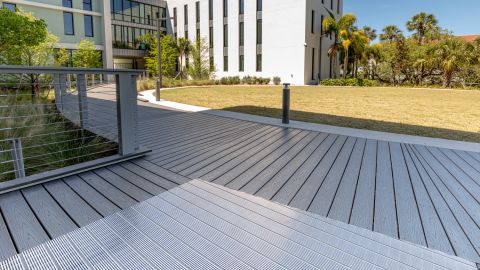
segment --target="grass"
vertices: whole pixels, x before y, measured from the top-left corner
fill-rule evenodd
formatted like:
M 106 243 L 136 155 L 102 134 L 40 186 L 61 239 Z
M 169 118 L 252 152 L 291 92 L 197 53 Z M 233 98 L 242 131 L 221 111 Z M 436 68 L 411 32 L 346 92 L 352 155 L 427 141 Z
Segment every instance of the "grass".
M 291 87 L 291 119 L 308 122 L 363 129 L 422 136 L 474 142 L 480 142 L 480 91 L 438 90 L 397 88 L 393 87 L 385 88 L 350 88 L 328 87 Z M 262 87 L 238 86 L 233 87 L 223 86 L 215 86 L 206 88 L 193 88 L 162 91 L 162 98 L 172 101 L 211 108 L 271 117 L 281 118 L 282 91 L 280 86 L 266 86 Z
M 80 130 L 78 126 L 62 116 L 56 109 L 52 99 L 47 93 L 32 100 L 31 96 L 11 97 L 12 91 L 1 90 L 0 94 L 8 94 L 9 96 L 0 98 L 0 106 L 8 105 L 8 108 L 0 107 L 0 118 L 4 118 L 0 122 L 0 181 L 7 181 L 15 178 L 14 173 L 10 173 L 13 169 L 13 163 L 9 162 L 12 158 L 10 151 L 10 142 L 3 140 L 11 138 L 21 138 L 25 162 L 26 176 L 31 175 L 68 166 L 111 155 L 116 153 L 117 145 L 104 138 L 84 130 Z M 14 128 L 11 130 L 4 130 L 7 128 Z M 44 106 L 39 104 L 49 104 Z

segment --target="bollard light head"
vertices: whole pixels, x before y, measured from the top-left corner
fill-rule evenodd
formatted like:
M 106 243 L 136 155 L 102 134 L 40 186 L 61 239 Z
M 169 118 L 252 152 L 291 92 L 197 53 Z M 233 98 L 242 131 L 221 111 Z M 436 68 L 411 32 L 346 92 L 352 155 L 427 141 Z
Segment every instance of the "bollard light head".
M 284 87 L 284 89 L 289 89 L 290 83 L 283 83 Z

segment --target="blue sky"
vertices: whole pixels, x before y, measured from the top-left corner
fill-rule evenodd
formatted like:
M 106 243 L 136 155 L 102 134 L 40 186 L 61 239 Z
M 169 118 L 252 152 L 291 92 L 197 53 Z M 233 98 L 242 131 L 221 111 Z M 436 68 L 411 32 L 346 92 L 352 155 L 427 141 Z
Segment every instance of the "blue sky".
M 422 11 L 435 14 L 441 27 L 449 29 L 456 35 L 480 34 L 480 0 L 344 0 L 344 13 L 353 13 L 357 15 L 357 23 L 359 27 L 366 25 L 373 27 L 379 34 L 386 25 L 394 24 L 406 31 L 405 23 L 415 14 Z

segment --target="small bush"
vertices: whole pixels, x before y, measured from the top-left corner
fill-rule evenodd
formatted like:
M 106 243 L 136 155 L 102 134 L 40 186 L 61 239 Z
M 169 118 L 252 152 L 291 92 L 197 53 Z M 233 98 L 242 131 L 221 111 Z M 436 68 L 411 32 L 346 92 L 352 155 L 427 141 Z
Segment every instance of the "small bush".
M 365 79 L 355 78 L 349 78 L 347 79 L 330 79 L 322 80 L 321 79 L 320 84 L 326 86 L 353 86 L 366 87 L 370 87 L 377 86 L 378 85 L 377 81 Z
M 273 83 L 276 85 L 280 85 L 281 83 L 281 78 L 277 76 L 275 77 L 273 77 Z

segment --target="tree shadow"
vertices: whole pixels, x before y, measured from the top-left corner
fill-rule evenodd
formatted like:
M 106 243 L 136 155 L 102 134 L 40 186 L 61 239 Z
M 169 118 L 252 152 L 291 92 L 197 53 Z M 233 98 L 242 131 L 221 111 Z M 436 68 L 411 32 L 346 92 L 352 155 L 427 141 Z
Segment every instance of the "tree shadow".
M 291 120 L 336 126 L 385 132 L 410 135 L 429 137 L 471 142 L 480 142 L 480 133 L 424 126 L 399 123 L 341 116 L 326 114 L 309 112 L 290 110 L 290 117 Z M 273 108 L 254 106 L 237 106 L 224 108 L 223 110 L 229 111 L 256 115 L 277 118 L 282 118 L 282 110 L 277 108 Z

